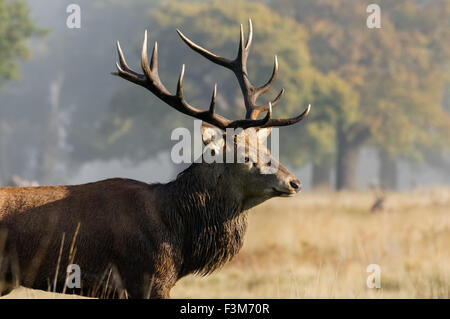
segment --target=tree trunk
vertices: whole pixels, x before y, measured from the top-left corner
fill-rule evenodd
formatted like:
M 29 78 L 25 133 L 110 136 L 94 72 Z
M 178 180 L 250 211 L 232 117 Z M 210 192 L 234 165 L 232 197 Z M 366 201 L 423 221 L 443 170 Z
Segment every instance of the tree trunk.
M 312 187 L 315 188 L 329 188 L 330 186 L 331 169 L 330 165 L 322 163 L 318 164 L 313 164 L 312 175 Z
M 350 190 L 355 190 L 357 187 L 357 173 L 359 161 L 360 153 L 360 145 L 347 145 L 339 148 L 337 156 L 337 164 L 336 189 L 339 190 L 347 189 Z
M 49 109 L 47 118 L 48 120 L 47 124 L 46 135 L 43 142 L 42 151 L 40 155 L 40 171 L 38 175 L 39 182 L 43 184 L 52 184 L 58 182 L 55 172 L 56 163 L 61 160 L 60 155 L 60 122 L 58 118 L 60 111 L 60 94 L 62 89 L 64 76 L 60 73 L 54 80 L 50 82 L 49 89 Z
M 364 140 L 361 134 L 359 137 L 349 141 L 346 133 L 338 125 L 337 132 L 337 152 L 336 175 L 336 190 L 342 190 L 346 189 L 351 190 L 355 190 L 357 187 L 357 173 L 361 148 L 363 140 Z
M 391 157 L 388 153 L 382 150 L 379 150 L 379 159 L 380 163 L 379 168 L 379 181 L 381 188 L 391 190 L 397 189 L 397 177 L 398 173 L 396 160 Z

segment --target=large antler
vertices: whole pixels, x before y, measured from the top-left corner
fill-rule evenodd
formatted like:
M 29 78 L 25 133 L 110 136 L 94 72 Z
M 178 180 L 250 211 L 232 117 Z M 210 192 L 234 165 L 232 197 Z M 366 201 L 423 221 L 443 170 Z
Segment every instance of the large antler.
M 247 42 L 244 46 L 244 33 L 242 23 L 240 26 L 240 39 L 238 52 L 237 56 L 233 61 L 219 56 L 201 47 L 190 40 L 177 28 L 177 31 L 182 40 L 192 49 L 214 63 L 222 66 L 232 71 L 238 80 L 244 99 L 246 110 L 246 119 L 251 120 L 255 120 L 262 111 L 269 111 L 268 114 L 271 113 L 271 109 L 280 99 L 285 91 L 282 89 L 275 99 L 267 104 L 262 106 L 257 106 L 256 101 L 258 97 L 269 89 L 275 80 L 278 72 L 278 65 L 277 56 L 275 56 L 274 66 L 272 74 L 267 83 L 260 87 L 256 87 L 252 85 L 248 78 L 247 67 L 247 61 L 252 41 L 253 31 L 251 19 L 249 19 L 249 29 Z M 294 124 L 306 117 L 310 109 L 310 105 L 303 113 L 296 117 L 288 119 L 270 119 L 260 127 L 286 126 Z
M 232 128 L 242 127 L 240 128 L 259 127 L 269 122 L 271 115 L 271 108 L 268 112 L 264 119 L 258 120 L 249 119 L 232 121 L 221 116 L 215 113 L 216 93 L 216 84 L 214 88 L 209 110 L 205 111 L 200 110 L 192 106 L 186 102 L 183 96 L 183 80 L 185 68 L 183 64 L 178 82 L 176 95 L 172 95 L 165 87 L 159 78 L 158 69 L 158 58 L 157 43 L 155 42 L 151 59 L 149 66 L 147 54 L 147 32 L 146 30 L 143 43 L 141 63 L 144 74 L 140 74 L 131 70 L 125 59 L 118 41 L 117 46 L 119 58 L 119 63 L 116 62 L 118 73 L 112 73 L 129 81 L 144 87 L 150 91 L 163 101 L 177 110 L 185 114 L 204 121 L 224 130 L 229 127 Z
M 224 130 L 227 128 L 238 128 L 284 126 L 296 123 L 303 119 L 309 113 L 310 105 L 302 114 L 297 117 L 289 119 L 271 119 L 272 113 L 272 105 L 276 104 L 284 92 L 282 89 L 274 101 L 262 106 L 256 106 L 256 100 L 258 96 L 267 91 L 275 80 L 278 69 L 278 63 L 276 57 L 272 76 L 266 84 L 258 88 L 253 87 L 248 79 L 246 64 L 249 50 L 252 38 L 252 27 L 251 20 L 249 20 L 249 35 L 247 43 L 244 48 L 244 42 L 243 29 L 241 24 L 241 33 L 239 50 L 237 58 L 232 61 L 218 56 L 202 48 L 191 41 L 187 38 L 178 30 L 177 31 L 181 38 L 193 49 L 213 62 L 223 66 L 233 71 L 237 78 L 244 96 L 245 104 L 247 110 L 245 119 L 233 121 L 215 113 L 216 96 L 217 88 L 215 84 L 209 110 L 204 111 L 192 106 L 186 102 L 183 96 L 183 80 L 185 67 L 183 64 L 177 87 L 177 92 L 173 95 L 167 90 L 159 78 L 158 69 L 158 58 L 157 43 L 155 42 L 151 59 L 149 65 L 147 54 L 147 30 L 145 33 L 142 50 L 141 64 L 144 74 L 138 73 L 132 70 L 127 64 L 118 41 L 117 46 L 119 58 L 119 63 L 116 62 L 118 73 L 112 73 L 146 88 L 167 104 L 179 111 L 185 114 L 204 121 Z M 267 111 L 266 116 L 262 119 L 257 119 L 258 114 L 263 111 Z

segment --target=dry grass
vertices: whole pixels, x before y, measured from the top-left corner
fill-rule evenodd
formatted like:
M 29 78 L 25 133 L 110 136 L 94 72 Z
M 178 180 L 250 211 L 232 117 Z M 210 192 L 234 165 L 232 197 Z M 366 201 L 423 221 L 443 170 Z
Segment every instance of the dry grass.
M 251 211 L 249 218 L 249 228 L 244 247 L 238 256 L 222 269 L 207 277 L 190 276 L 180 281 L 172 291 L 172 297 L 177 298 L 450 298 L 450 189 L 441 188 L 391 194 L 387 194 L 384 212 L 370 213 L 370 207 L 374 200 L 373 193 L 352 193 L 306 192 L 292 199 L 274 199 Z M 369 264 L 378 264 L 381 268 L 381 289 L 369 289 L 366 285 L 367 276 L 366 269 Z M 51 294 L 20 288 L 7 297 L 17 298 L 59 298 L 64 295 Z
M 78 299 L 82 298 L 84 299 L 88 299 L 88 297 L 83 297 L 78 295 L 64 294 L 50 292 L 42 291 L 43 290 L 28 289 L 23 287 L 19 287 L 7 295 L 0 298 L 1 299 Z
M 306 192 L 293 199 L 273 199 L 250 212 L 249 229 L 242 252 L 221 270 L 206 278 L 190 276 L 180 281 L 172 291 L 172 297 L 179 298 L 450 298 L 450 189 L 432 189 L 387 195 L 385 212 L 370 213 L 369 209 L 374 200 L 373 193 L 344 193 Z M 381 289 L 369 289 L 366 285 L 367 274 L 366 269 L 369 264 L 378 264 L 381 268 Z

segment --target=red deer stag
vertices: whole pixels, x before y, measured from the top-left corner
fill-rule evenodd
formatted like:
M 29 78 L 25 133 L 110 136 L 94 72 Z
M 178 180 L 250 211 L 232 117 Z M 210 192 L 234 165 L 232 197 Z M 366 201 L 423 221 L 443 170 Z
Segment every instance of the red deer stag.
M 111 268 L 117 277 L 108 283 L 132 298 L 168 298 L 171 289 L 180 278 L 189 274 L 209 274 L 232 258 L 241 248 L 246 227 L 247 210 L 273 197 L 294 195 L 300 191 L 301 185 L 298 179 L 272 157 L 260 142 L 270 133 L 270 128 L 295 124 L 308 114 L 310 107 L 297 117 L 286 119 L 272 119 L 272 106 L 278 102 L 284 90 L 270 104 L 257 106 L 256 99 L 270 88 L 277 75 L 278 65 L 276 57 L 272 76 L 266 84 L 260 87 L 253 86 L 248 79 L 246 63 L 252 40 L 252 25 L 250 20 L 248 38 L 245 44 L 241 24 L 239 49 L 236 59 L 230 60 L 214 54 L 193 43 L 177 30 L 180 37 L 189 47 L 211 61 L 232 71 L 237 79 L 244 97 L 246 112 L 245 119 L 232 121 L 215 113 L 216 88 L 213 94 L 209 110 L 203 111 L 189 104 L 183 97 L 183 83 L 184 65 L 178 81 L 176 94 L 171 94 L 160 80 L 158 73 L 158 52 L 156 43 L 149 63 L 147 56 L 147 32 L 144 38 L 142 52 L 142 74 L 134 72 L 127 64 L 119 44 L 117 43 L 119 59 L 116 75 L 146 88 L 174 109 L 222 130 L 229 128 L 241 128 L 245 136 L 250 129 L 257 134 L 257 143 L 248 143 L 245 149 L 245 159 L 242 163 L 196 162 L 167 184 L 148 184 L 133 180 L 116 178 L 77 186 L 64 186 L 4 188 L 0 190 L 0 253 L 4 247 L 0 266 L 3 273 L 1 284 L 4 294 L 17 284 L 29 287 L 47 290 L 50 285 L 58 291 L 65 290 L 66 270 L 71 254 L 74 263 L 81 269 L 81 293 L 86 294 L 92 293 Z M 213 140 L 205 124 L 202 130 L 204 143 L 223 152 L 227 148 L 225 135 Z M 270 161 L 278 163 L 278 169 L 272 175 L 261 172 L 270 162 L 258 160 L 258 148 L 265 151 Z M 62 241 L 73 236 L 79 224 L 75 248 L 71 253 L 71 240 Z M 267 112 L 263 119 L 256 118 L 261 112 Z M 238 149 L 235 137 L 231 147 Z M 55 275 L 55 270 L 60 262 L 59 273 Z

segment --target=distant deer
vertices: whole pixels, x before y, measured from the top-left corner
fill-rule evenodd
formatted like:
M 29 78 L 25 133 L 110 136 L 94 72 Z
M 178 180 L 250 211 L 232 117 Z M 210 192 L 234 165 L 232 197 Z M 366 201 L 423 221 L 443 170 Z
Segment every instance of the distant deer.
M 168 298 L 171 289 L 179 279 L 189 274 L 209 274 L 232 258 L 241 248 L 246 227 L 247 210 L 273 197 L 290 197 L 300 192 L 301 182 L 271 156 L 261 143 L 270 133 L 271 127 L 293 125 L 307 116 L 310 106 L 299 116 L 288 119 L 272 119 L 272 108 L 283 94 L 283 89 L 271 104 L 257 106 L 256 99 L 270 88 L 277 75 L 278 65 L 276 57 L 271 78 L 262 87 L 254 87 L 248 80 L 246 63 L 252 40 L 252 25 L 249 19 L 249 32 L 246 44 L 241 24 L 239 52 L 235 60 L 229 60 L 216 55 L 193 43 L 178 30 L 178 34 L 188 46 L 209 60 L 230 70 L 235 74 L 244 97 L 246 112 L 245 119 L 232 121 L 215 113 L 216 87 L 213 94 L 209 110 L 203 111 L 187 103 L 183 96 L 183 84 L 184 66 L 178 81 L 176 94 L 171 94 L 160 80 L 158 73 L 157 43 L 149 64 L 147 56 L 147 31 L 144 38 L 142 52 L 142 74 L 132 71 L 127 64 L 119 44 L 117 43 L 119 58 L 116 75 L 146 88 L 174 109 L 206 123 L 202 130 L 204 144 L 225 153 L 226 148 L 241 149 L 235 139 L 233 145 L 227 145 L 225 134 L 214 140 L 208 132 L 208 125 L 224 130 L 228 128 L 242 128 L 244 136 L 251 129 L 256 131 L 258 140 L 245 147 L 245 163 L 194 163 L 168 184 L 148 184 L 133 180 L 117 178 L 76 186 L 0 188 L 0 227 L 6 235 L 5 252 L 0 266 L 4 272 L 3 280 L 4 294 L 17 283 L 39 289 L 47 289 L 55 276 L 56 265 L 60 263 L 62 271 L 56 275 L 57 291 L 62 291 L 66 276 L 65 270 L 69 262 L 70 240 L 64 242 L 60 238 L 73 236 L 79 223 L 73 262 L 81 267 L 82 293 L 91 292 L 104 277 L 105 271 L 113 266 L 120 279 L 113 282 L 117 289 L 124 291 L 132 298 Z M 261 171 L 270 163 L 258 160 L 258 149 L 263 151 L 279 166 L 275 174 L 265 174 Z M 256 118 L 261 112 L 267 112 L 263 119 Z
M 375 213 L 379 211 L 385 211 L 386 207 L 385 208 L 386 196 L 385 190 L 381 187 L 375 184 L 374 183 L 371 187 L 374 193 L 375 197 L 373 204 L 371 206 L 370 211 L 371 213 Z

